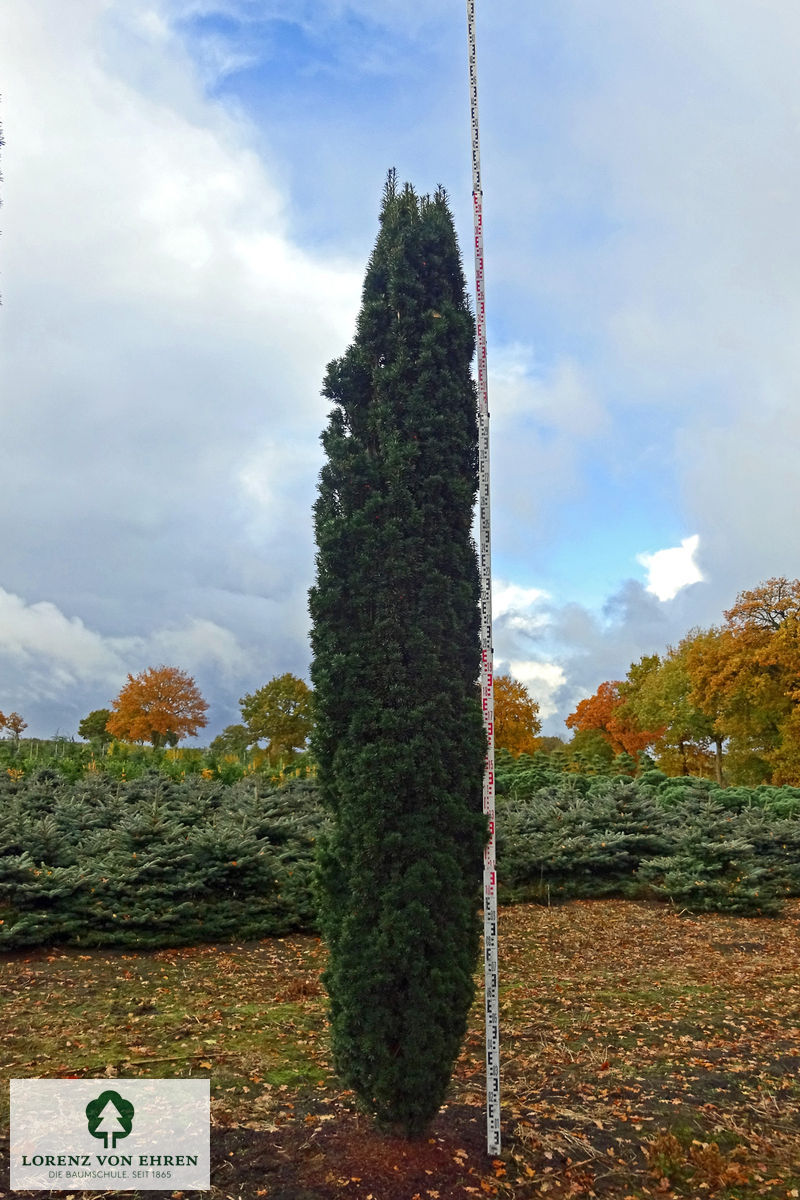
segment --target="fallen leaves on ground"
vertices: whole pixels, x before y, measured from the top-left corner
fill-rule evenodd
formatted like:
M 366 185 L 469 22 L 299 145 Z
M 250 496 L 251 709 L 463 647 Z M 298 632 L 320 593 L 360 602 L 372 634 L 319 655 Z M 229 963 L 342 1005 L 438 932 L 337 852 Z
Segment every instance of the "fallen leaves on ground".
M 607 1197 L 613 1200 L 707 1196 L 723 1200 L 800 1196 L 800 903 L 792 903 L 780 919 L 681 915 L 661 905 L 616 901 L 577 901 L 552 909 L 521 905 L 501 912 L 501 1038 L 503 1065 L 503 1152 L 493 1159 L 485 1155 L 483 1012 L 478 998 L 446 1106 L 422 1142 L 404 1142 L 377 1134 L 332 1077 L 321 976 L 325 954 L 318 939 L 306 936 L 266 940 L 256 944 L 194 947 L 143 953 L 51 949 L 11 955 L 0 964 L 5 1036 L 1 1052 L 5 1077 L 210 1077 L 212 1084 L 213 1197 L 276 1200 L 413 1200 L 466 1200 L 470 1197 Z

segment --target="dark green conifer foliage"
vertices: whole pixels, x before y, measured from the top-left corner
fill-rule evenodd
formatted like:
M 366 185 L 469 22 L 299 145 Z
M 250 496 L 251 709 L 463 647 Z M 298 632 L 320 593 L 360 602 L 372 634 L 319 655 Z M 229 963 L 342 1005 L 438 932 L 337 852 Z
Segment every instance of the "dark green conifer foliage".
M 316 729 L 313 739 L 324 803 L 334 822 L 320 856 L 321 922 L 331 955 L 327 975 L 333 1043 L 338 1070 L 380 1124 L 411 1136 L 419 1134 L 441 1105 L 465 1030 L 479 943 L 478 914 L 485 823 L 480 804 L 485 741 L 476 689 L 479 661 L 479 576 L 471 526 L 477 483 L 476 395 L 470 369 L 475 337 L 453 224 L 444 192 L 420 199 L 409 185 L 399 189 L 392 171 L 384 193 L 380 230 L 367 270 L 355 340 L 343 357 L 329 365 L 322 393 L 336 404 L 322 439 L 326 454 L 315 511 L 318 575 L 310 596 Z
M 220 940 L 260 938 L 313 927 L 316 916 L 310 881 L 314 867 L 314 843 L 323 822 L 315 787 L 307 781 L 292 781 L 283 788 L 262 790 L 251 779 L 229 786 L 199 779 L 175 782 L 155 771 L 130 782 L 113 784 L 97 774 L 71 784 L 58 772 L 46 769 L 13 781 L 0 771 L 0 950 L 66 941 L 81 946 L 124 945 L 146 948 Z

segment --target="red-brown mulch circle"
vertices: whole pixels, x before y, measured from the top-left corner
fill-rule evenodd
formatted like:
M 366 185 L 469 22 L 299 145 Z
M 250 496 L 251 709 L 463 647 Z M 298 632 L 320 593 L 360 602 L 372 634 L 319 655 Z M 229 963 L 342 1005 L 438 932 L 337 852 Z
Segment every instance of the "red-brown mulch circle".
M 308 1115 L 305 1124 L 292 1123 L 267 1132 L 239 1128 L 226 1130 L 222 1136 L 223 1160 L 214 1172 L 214 1187 L 227 1194 L 225 1178 L 228 1173 L 237 1196 L 263 1196 L 265 1200 L 332 1200 L 350 1196 L 351 1200 L 467 1200 L 471 1197 L 498 1194 L 499 1182 L 506 1174 L 506 1164 L 487 1155 L 485 1123 L 471 1106 L 451 1104 L 441 1111 L 425 1137 L 411 1141 L 377 1132 L 366 1116 L 342 1110 L 333 1118 Z M 487 1181 L 497 1178 L 498 1187 Z

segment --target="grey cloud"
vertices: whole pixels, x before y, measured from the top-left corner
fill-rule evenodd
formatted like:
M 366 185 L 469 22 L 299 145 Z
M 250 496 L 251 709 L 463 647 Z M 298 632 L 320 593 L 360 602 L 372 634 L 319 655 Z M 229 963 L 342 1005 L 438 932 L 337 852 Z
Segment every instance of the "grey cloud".
M 44 646 L 20 654 L 8 612 L 0 641 L 6 648 L 0 684 L 0 707 L 22 710 L 34 732 L 50 733 L 111 699 L 126 674 L 171 656 L 208 686 L 220 726 L 235 718 L 237 697 L 285 669 L 303 673 L 308 663 L 305 593 L 314 570 L 309 518 L 320 454 L 317 439 L 328 405 L 318 394 L 326 361 L 346 345 L 355 313 L 362 266 L 307 253 L 288 239 L 277 186 L 246 141 L 247 127 L 221 114 L 195 90 L 187 62 L 162 63 L 176 87 L 136 91 L 136 70 L 116 73 L 113 37 L 101 47 L 107 4 L 81 8 L 77 31 L 56 43 L 44 34 L 47 14 L 13 4 L 0 15 L 0 42 L 14 50 L 5 67 L 4 311 L 0 322 L 4 467 L 0 482 L 0 506 L 10 515 L 0 535 L 0 585 L 37 617 L 38 637 L 50 628 L 50 668 Z M 248 470 L 260 473 L 269 490 L 262 496 L 246 486 Z M 150 43 L 129 38 L 129 51 L 146 57 Z M 274 448 L 268 461 L 258 451 L 266 442 Z
M 278 671 L 307 668 L 305 592 L 314 569 L 310 519 L 326 405 L 318 396 L 324 365 L 349 341 L 383 173 L 393 163 L 423 186 L 449 185 L 467 260 L 471 228 L 463 16 L 401 0 L 375 8 L 366 1 L 260 5 L 259 12 L 336 22 L 346 13 L 372 16 L 407 49 L 425 41 L 430 58 L 397 54 L 375 112 L 308 112 L 299 89 L 277 119 L 207 98 L 192 46 L 169 21 L 193 11 L 255 11 L 250 4 L 87 0 L 66 21 L 56 0 L 7 0 L 0 12 L 5 127 L 0 394 L 4 463 L 1 497 L 0 586 L 29 606 L 50 601 L 66 622 L 81 620 L 111 663 L 89 681 L 62 663 L 80 694 L 73 711 L 106 699 L 114 670 L 138 668 L 120 642 L 167 654 L 153 631 L 192 630 L 220 652 L 197 661 L 224 723 L 235 718 L 237 697 Z M 794 574 L 800 551 L 796 520 L 798 320 L 795 120 L 800 104 L 796 64 L 800 14 L 789 1 L 643 6 L 630 0 L 524 3 L 501 0 L 479 13 L 493 447 L 494 547 L 530 582 L 532 562 L 544 575 L 568 505 L 587 503 L 586 538 L 602 505 L 602 479 L 641 463 L 660 489 L 665 541 L 656 515 L 641 552 L 698 532 L 705 580 L 662 605 L 635 582 L 624 583 L 602 613 L 569 601 L 585 591 L 578 569 L 547 608 L 551 639 L 519 617 L 497 622 L 505 660 L 561 662 L 567 676 L 559 711 L 694 625 L 714 622 L 740 590 L 771 574 Z M 3 674 L 0 706 L 20 707 L 13 694 L 30 678 L 31 723 L 50 733 L 67 693 L 39 655 L 26 674 Z M 517 347 L 532 349 L 519 395 L 496 382 Z M 228 633 L 241 683 L 224 676 L 225 635 L 212 634 L 204 620 Z M 190 638 L 171 647 L 191 654 Z
M 672 601 L 662 602 L 646 591 L 640 582 L 628 579 L 606 601 L 600 613 L 574 602 L 559 605 L 550 598 L 537 599 L 524 611 L 502 614 L 495 626 L 495 642 L 498 670 L 509 669 L 522 680 L 527 672 L 533 676 L 543 663 L 561 669 L 562 677 L 545 683 L 538 693 L 536 679 L 532 677 L 528 688 L 535 699 L 546 699 L 548 708 L 555 709 L 544 721 L 544 732 L 565 737 L 564 719 L 581 699 L 594 693 L 602 681 L 624 678 L 630 665 L 646 654 L 663 653 L 670 644 L 677 643 L 689 627 L 688 619 L 692 609 L 690 593 L 704 589 L 704 583 L 684 589 Z

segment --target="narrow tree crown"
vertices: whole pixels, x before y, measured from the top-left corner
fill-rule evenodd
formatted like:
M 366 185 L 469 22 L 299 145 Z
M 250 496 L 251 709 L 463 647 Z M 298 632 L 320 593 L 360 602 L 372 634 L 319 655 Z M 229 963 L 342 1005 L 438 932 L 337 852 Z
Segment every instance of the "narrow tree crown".
M 408 1133 L 419 1132 L 441 1104 L 464 1030 L 477 948 L 476 905 L 485 830 L 480 801 L 485 742 L 476 687 L 479 664 L 479 576 L 471 528 L 477 485 L 476 395 L 471 375 L 474 332 L 451 214 L 443 191 L 421 198 L 391 172 L 384 193 L 378 238 L 367 268 L 355 339 L 344 355 L 329 365 L 322 393 L 335 403 L 322 439 L 326 454 L 315 510 L 317 581 L 310 594 L 316 727 L 312 739 L 325 804 L 333 817 L 333 833 L 319 856 L 322 923 L 331 954 L 328 975 L 334 1050 L 340 1071 L 378 1119 Z

